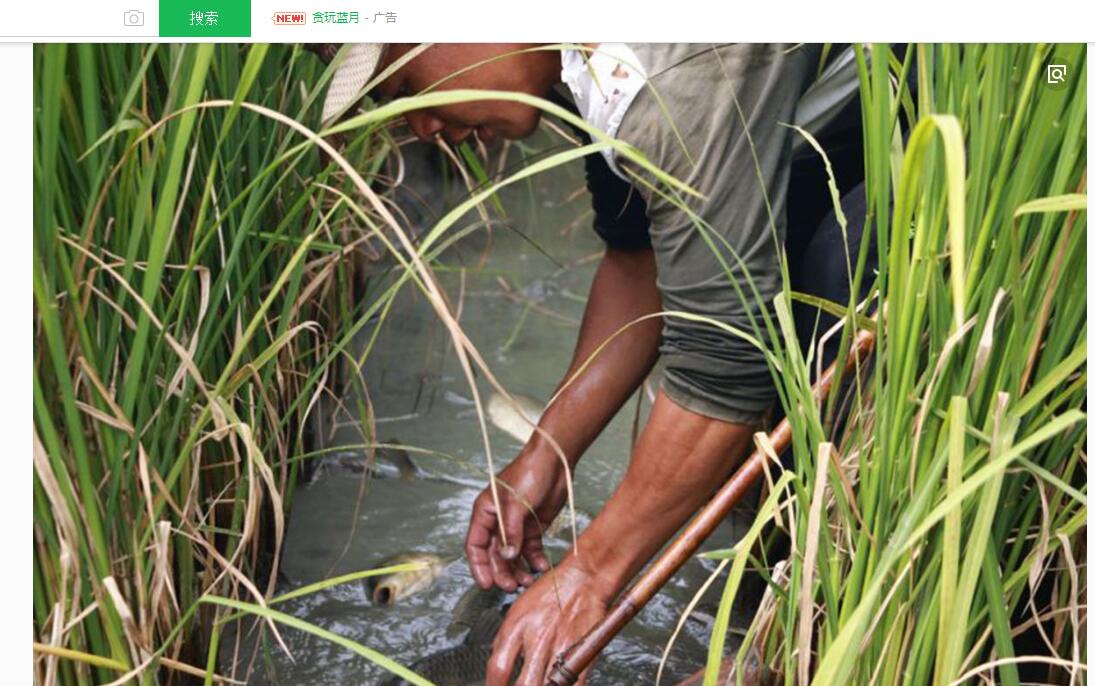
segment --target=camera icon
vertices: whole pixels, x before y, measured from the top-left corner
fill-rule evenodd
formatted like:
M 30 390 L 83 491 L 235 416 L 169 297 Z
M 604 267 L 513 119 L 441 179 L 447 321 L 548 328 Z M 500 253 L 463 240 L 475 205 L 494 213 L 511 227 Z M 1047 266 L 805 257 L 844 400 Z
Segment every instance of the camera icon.
M 123 12 L 123 25 L 129 27 L 144 26 L 144 12 L 136 9 Z
M 1048 84 L 1064 84 L 1067 76 L 1067 65 L 1063 64 L 1049 64 L 1047 67 L 1047 72 L 1046 76 Z

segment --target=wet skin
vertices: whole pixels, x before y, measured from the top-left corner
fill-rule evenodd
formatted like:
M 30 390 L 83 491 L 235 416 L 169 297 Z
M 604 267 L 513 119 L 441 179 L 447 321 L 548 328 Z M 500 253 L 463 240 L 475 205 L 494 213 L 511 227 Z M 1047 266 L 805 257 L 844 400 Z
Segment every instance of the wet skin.
M 752 438 L 753 427 L 716 420 L 686 410 L 659 391 L 652 413 L 632 454 L 628 470 L 614 494 L 578 540 L 577 549 L 550 571 L 537 521 L 552 521 L 566 499 L 565 469 L 549 442 L 535 433 L 518 456 L 499 474 L 521 497 L 499 488 L 504 539 L 498 528 L 499 513 L 487 489 L 474 503 L 465 548 L 473 576 L 482 588 L 526 589 L 510 610 L 495 640 L 487 675 L 488 686 L 504 686 L 519 668 L 518 686 L 538 686 L 544 682 L 556 655 L 568 648 L 605 615 L 610 604 L 648 560 L 729 475 Z M 539 427 L 553 436 L 571 467 L 651 371 L 656 360 L 662 322 L 656 317 L 634 325 L 615 338 L 555 401 L 541 419 Z M 624 325 L 661 309 L 653 250 L 609 250 L 602 260 L 592 286 L 572 363 L 564 380 L 569 379 L 603 342 Z M 426 141 L 442 136 L 455 144 L 474 133 L 484 142 L 498 136 L 517 140 L 534 132 L 540 116 L 535 108 L 503 101 L 480 101 L 410 112 L 405 116 L 415 134 Z M 463 73 L 436 86 L 438 90 L 465 88 L 515 91 L 542 96 L 558 81 L 560 69 L 557 51 L 513 54 Z M 416 57 L 378 88 L 388 98 L 417 93 L 463 68 L 531 45 L 435 45 Z M 382 69 L 414 46 L 391 46 Z M 520 501 L 531 503 L 535 518 Z
M 752 427 L 722 422 L 688 411 L 660 392 L 620 485 L 578 541 L 578 555 L 568 554 L 561 563 L 535 581 L 528 569 L 547 570 L 539 528 L 517 496 L 502 490 L 502 517 L 508 549 L 504 551 L 491 494 L 484 490 L 475 503 L 465 547 L 475 580 L 484 588 L 494 584 L 511 591 L 519 584 L 528 587 L 508 613 L 494 645 L 487 681 L 489 686 L 507 684 L 519 656 L 525 659 L 517 685 L 542 685 L 556 656 L 577 641 L 605 615 L 610 604 L 631 578 L 711 494 L 737 464 L 730 456 L 741 455 L 751 440 Z M 628 328 L 605 348 L 548 409 L 539 426 L 555 438 L 572 466 L 650 371 L 656 358 L 662 320 L 654 318 Z M 636 318 L 660 310 L 652 251 L 608 251 L 597 269 L 568 379 L 611 334 Z M 535 435 L 515 460 L 500 473 L 535 510 L 540 521 L 546 521 L 562 508 L 566 496 L 560 459 L 546 441 Z

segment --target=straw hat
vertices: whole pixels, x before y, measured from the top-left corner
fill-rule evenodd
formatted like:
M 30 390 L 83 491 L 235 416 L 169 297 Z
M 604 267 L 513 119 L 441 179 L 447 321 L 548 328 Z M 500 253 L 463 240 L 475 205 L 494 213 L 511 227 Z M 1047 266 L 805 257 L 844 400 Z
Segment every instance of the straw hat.
M 376 43 L 351 44 L 342 54 L 328 89 L 322 112 L 322 121 L 325 126 L 330 124 L 338 116 L 344 112 L 364 95 L 363 88 L 375 74 L 384 54 L 386 44 Z

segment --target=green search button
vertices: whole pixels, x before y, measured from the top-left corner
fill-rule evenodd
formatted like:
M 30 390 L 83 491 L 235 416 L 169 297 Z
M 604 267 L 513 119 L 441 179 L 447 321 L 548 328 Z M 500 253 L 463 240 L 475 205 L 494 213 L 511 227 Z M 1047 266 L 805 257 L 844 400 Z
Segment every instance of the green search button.
M 251 9 L 249 0 L 159 0 L 159 36 L 164 37 L 188 37 L 192 38 L 215 37 L 251 37 Z

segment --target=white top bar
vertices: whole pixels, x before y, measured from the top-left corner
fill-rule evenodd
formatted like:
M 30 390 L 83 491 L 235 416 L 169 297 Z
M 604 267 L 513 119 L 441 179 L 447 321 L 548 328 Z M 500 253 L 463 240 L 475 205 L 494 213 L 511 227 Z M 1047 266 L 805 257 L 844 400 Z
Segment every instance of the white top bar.
M 886 4 L 875 0 L 785 0 L 781 2 L 722 2 L 679 0 L 670 3 L 625 5 L 585 0 L 560 0 L 543 4 L 506 0 L 478 0 L 472 4 L 438 0 L 305 0 L 252 0 L 252 41 L 286 42 L 421 41 L 521 42 L 770 41 L 816 41 L 821 42 L 904 41 L 1087 42 L 1095 40 L 1095 21 L 1090 0 L 1059 0 L 1049 3 L 1015 3 L 981 0 L 920 0 Z M 0 39 L 145 41 L 158 38 L 158 2 L 146 0 L 45 0 L 7 3 L 0 27 Z M 358 12 L 358 23 L 314 23 L 315 12 Z M 304 25 L 274 23 L 275 13 L 304 13 Z M 144 26 L 127 25 L 123 20 L 127 10 L 143 12 Z M 195 9 L 201 10 L 201 0 L 194 0 Z M 382 14 L 395 13 L 392 21 Z

